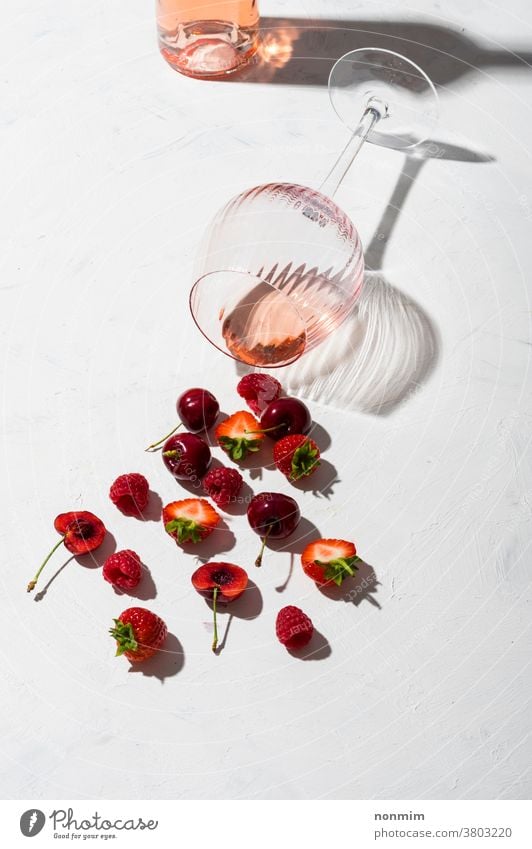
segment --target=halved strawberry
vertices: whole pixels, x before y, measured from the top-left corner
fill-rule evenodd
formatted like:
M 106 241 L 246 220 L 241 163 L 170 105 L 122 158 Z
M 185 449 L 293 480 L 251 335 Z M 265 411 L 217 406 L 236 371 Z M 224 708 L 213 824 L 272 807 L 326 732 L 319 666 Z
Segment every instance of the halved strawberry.
M 206 499 L 189 498 L 171 503 L 163 507 L 163 522 L 166 532 L 175 539 L 179 545 L 190 543 L 199 543 L 209 535 L 220 521 L 221 517 Z
M 320 586 L 331 583 L 340 586 L 345 578 L 353 576 L 357 568 L 356 564 L 360 559 L 356 554 L 355 544 L 343 540 L 331 539 L 319 539 L 308 544 L 301 555 L 301 559 L 304 572 Z
M 278 469 L 291 481 L 295 481 L 313 474 L 319 465 L 320 461 L 320 455 L 319 448 L 313 440 L 302 434 L 294 434 L 283 437 L 275 443 L 273 454 L 274 461 Z
M 238 411 L 220 423 L 215 430 L 215 435 L 219 445 L 228 455 L 231 459 L 237 462 L 244 459 L 248 453 L 258 452 L 264 439 L 264 434 L 260 432 L 260 424 L 248 411 Z

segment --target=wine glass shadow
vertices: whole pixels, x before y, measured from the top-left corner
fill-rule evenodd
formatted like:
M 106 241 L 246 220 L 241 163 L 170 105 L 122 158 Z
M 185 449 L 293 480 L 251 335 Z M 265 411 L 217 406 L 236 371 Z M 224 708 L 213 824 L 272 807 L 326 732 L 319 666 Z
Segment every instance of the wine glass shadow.
M 238 72 L 225 78 L 229 82 L 264 83 L 327 87 L 330 69 L 340 57 L 353 50 L 370 46 L 403 54 L 423 68 L 436 86 L 449 87 L 460 78 L 485 68 L 517 68 L 528 72 L 532 63 L 532 54 L 530 50 L 493 49 L 483 46 L 458 29 L 422 21 L 311 19 L 271 17 L 262 17 L 259 47 L 254 59 Z
M 444 141 L 430 140 L 419 145 L 406 155 L 403 168 L 365 254 L 366 274 L 359 298 L 351 313 L 339 328 L 318 347 L 302 357 L 297 363 L 280 370 L 279 378 L 287 388 L 304 398 L 340 408 L 386 416 L 402 403 L 430 377 L 438 361 L 440 346 L 439 333 L 432 319 L 420 304 L 391 284 L 382 271 L 386 249 L 392 237 L 401 212 L 414 185 L 427 161 L 434 158 L 473 163 L 490 163 L 494 159 L 487 153 Z

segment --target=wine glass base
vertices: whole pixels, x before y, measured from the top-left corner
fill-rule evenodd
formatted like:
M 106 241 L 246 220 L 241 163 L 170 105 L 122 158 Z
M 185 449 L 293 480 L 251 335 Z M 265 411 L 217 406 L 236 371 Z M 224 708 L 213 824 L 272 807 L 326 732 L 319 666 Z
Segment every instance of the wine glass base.
M 421 68 L 405 57 L 391 51 L 374 48 L 362 48 L 350 52 L 339 59 L 332 69 L 329 80 L 329 93 L 333 108 L 342 121 L 354 132 L 363 114 L 377 103 L 380 119 L 367 135 L 366 140 L 376 145 L 398 149 L 408 149 L 429 138 L 437 122 L 439 111 L 437 94 L 433 84 Z

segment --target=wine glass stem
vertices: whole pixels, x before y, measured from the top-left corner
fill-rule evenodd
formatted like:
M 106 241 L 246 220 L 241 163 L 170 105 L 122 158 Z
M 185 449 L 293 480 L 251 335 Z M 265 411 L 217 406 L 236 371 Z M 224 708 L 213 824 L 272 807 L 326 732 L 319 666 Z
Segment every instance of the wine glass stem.
M 323 194 L 332 198 L 336 193 L 353 162 L 367 138 L 369 133 L 382 116 L 382 112 L 379 109 L 368 106 L 363 114 L 361 119 L 353 134 L 318 190 Z

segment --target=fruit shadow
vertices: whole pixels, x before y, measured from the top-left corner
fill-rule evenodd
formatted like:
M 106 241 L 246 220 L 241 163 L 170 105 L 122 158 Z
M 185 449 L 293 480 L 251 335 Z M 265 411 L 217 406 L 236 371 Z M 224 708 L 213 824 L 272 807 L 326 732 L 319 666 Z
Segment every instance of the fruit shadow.
M 142 577 L 137 587 L 127 590 L 122 590 L 112 585 L 116 595 L 119 596 L 128 596 L 144 601 L 156 598 L 157 594 L 156 586 L 150 571 L 143 562 L 142 567 Z
M 307 435 L 316 442 L 321 453 L 330 448 L 332 441 L 330 434 L 321 424 L 314 422 L 313 423 L 310 430 Z
M 259 452 L 249 454 L 240 465 L 241 469 L 248 470 L 251 480 L 262 480 L 264 469 L 274 469 L 275 467 L 273 456 L 274 441 L 266 435 Z
M 82 555 L 71 555 L 49 579 L 42 589 L 36 593 L 33 600 L 38 603 L 43 600 L 51 586 L 66 567 L 74 561 L 85 568 L 97 568 L 101 567 L 107 558 L 116 551 L 117 545 L 114 535 L 107 531 L 103 543 L 95 551 Z
M 293 534 L 288 538 L 284 540 L 272 540 L 266 544 L 266 548 L 278 552 L 288 552 L 290 555 L 290 564 L 287 576 L 283 583 L 275 587 L 277 592 L 284 592 L 290 581 L 293 573 L 294 563 L 297 558 L 308 544 L 314 539 L 320 539 L 322 535 L 314 523 L 303 517 Z
M 356 574 L 352 577 L 348 578 L 339 586 L 334 585 L 319 587 L 320 592 L 328 598 L 334 601 L 342 601 L 358 606 L 362 601 L 367 600 L 376 608 L 381 609 L 381 605 L 374 596 L 378 591 L 379 582 L 374 568 L 363 560 L 357 564 L 358 568 Z
M 200 562 L 205 563 L 210 561 L 212 557 L 231 550 L 236 545 L 236 537 L 225 521 L 222 519 L 209 536 L 201 542 L 194 544 L 190 543 L 179 546 L 185 554 L 194 554 Z
M 327 460 L 320 459 L 320 464 L 317 470 L 313 474 L 292 483 L 293 487 L 301 491 L 310 492 L 317 497 L 322 497 L 328 500 L 334 493 L 334 486 L 340 482 L 336 467 Z
M 184 650 L 180 642 L 174 634 L 168 633 L 167 637 L 162 647 L 154 656 L 143 662 L 131 664 L 129 669 L 129 673 L 140 673 L 147 677 L 153 677 L 159 679 L 163 684 L 165 679 L 176 675 L 183 669 L 185 662 L 185 657 Z
M 206 441 L 210 448 L 219 447 L 215 434 L 217 426 L 226 419 L 230 417 L 231 413 L 225 412 L 227 411 L 220 410 L 217 416 L 216 420 L 210 428 L 206 432 L 204 431 L 199 434 L 198 435 Z
M 245 515 L 248 507 L 254 495 L 254 493 L 252 489 L 245 480 L 238 495 L 227 505 L 222 508 L 225 513 L 235 516 L 240 515 Z
M 229 614 L 221 642 L 219 644 L 215 653 L 219 654 L 224 650 L 232 622 L 234 618 L 246 620 L 252 620 L 258 617 L 262 611 L 263 607 L 263 600 L 260 590 L 253 580 L 249 580 L 245 591 L 238 599 L 228 605 L 218 607 L 218 614 L 223 613 L 226 608 Z M 208 605 L 212 610 L 212 602 L 207 600 Z
M 306 661 L 312 661 L 323 660 L 329 657 L 332 653 L 332 649 L 329 642 L 325 636 L 315 629 L 309 643 L 301 649 L 288 649 L 289 654 L 298 659 Z
M 161 498 L 157 492 L 150 490 L 149 495 L 148 503 L 145 509 L 136 518 L 143 521 L 152 521 L 156 522 L 160 521 L 162 513 L 163 503 Z

